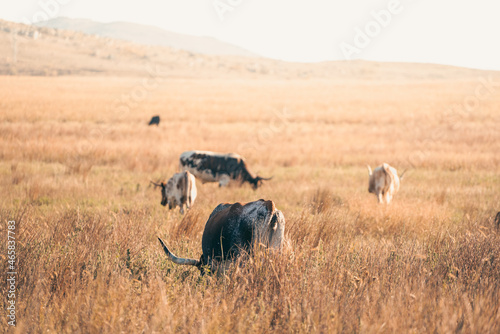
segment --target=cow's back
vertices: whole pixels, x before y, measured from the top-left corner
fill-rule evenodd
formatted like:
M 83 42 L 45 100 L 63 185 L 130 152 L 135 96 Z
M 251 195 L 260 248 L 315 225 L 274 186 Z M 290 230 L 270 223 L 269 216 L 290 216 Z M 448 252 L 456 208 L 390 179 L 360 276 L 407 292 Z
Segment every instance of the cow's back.
M 213 211 L 206 224 L 202 242 L 203 255 L 205 264 L 209 263 L 211 259 L 220 260 L 230 259 L 238 255 L 241 248 L 249 248 L 252 238 L 252 234 L 251 221 L 247 221 L 251 217 L 245 217 L 241 215 L 243 207 L 239 202 L 234 204 L 221 204 Z

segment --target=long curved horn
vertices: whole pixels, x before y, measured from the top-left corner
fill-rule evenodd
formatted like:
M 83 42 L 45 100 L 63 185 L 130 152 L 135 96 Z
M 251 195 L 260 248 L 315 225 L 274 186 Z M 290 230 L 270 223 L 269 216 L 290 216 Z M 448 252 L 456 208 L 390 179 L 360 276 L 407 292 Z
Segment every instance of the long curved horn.
M 163 239 L 158 238 L 158 239 L 166 254 L 172 262 L 177 263 L 175 264 L 186 265 L 198 266 L 201 264 L 199 260 L 184 258 L 180 258 L 175 255 L 171 252 L 169 250 L 165 244 L 162 240 Z
M 265 178 L 258 176 L 256 177 L 260 180 L 264 180 L 267 181 L 272 179 L 274 176 L 268 177 L 270 178 Z
M 373 175 L 372 174 L 372 171 L 370 166 L 368 165 L 367 165 L 369 176 Z
M 407 169 L 405 169 L 399 178 L 400 180 L 401 181 L 402 181 L 404 176 L 407 171 Z

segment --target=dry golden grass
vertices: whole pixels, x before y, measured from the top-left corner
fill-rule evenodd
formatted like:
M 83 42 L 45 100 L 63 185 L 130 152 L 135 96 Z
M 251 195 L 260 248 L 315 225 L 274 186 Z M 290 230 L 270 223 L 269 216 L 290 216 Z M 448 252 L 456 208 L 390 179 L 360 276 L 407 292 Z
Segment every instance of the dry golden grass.
M 155 88 L 140 92 L 142 78 L 40 77 L 0 77 L 0 174 L 2 235 L 6 238 L 6 220 L 16 219 L 18 240 L 17 333 L 144 333 L 235 333 L 435 332 L 496 333 L 500 331 L 500 232 L 493 221 L 500 204 L 500 88 L 483 98 L 473 111 L 452 107 L 474 93 L 478 80 L 363 82 L 338 83 L 325 80 L 217 80 L 166 78 Z M 225 275 L 200 277 L 196 269 L 177 266 L 167 260 L 155 238 L 162 236 L 177 255 L 199 257 L 204 223 L 219 202 L 251 201 L 260 198 L 272 199 L 287 218 L 286 232 L 294 251 L 277 254 L 257 251 L 255 257 L 234 265 Z M 237 152 L 245 156 L 254 172 L 274 178 L 255 192 L 248 186 L 219 189 L 215 184 L 198 185 L 198 200 L 185 216 L 160 206 L 160 193 L 148 185 L 150 179 L 168 178 L 177 170 L 179 153 L 192 149 Z M 391 206 L 377 205 L 374 195 L 368 194 L 366 163 L 374 166 L 385 161 L 400 170 L 410 169 Z M 6 239 L 0 243 L 0 271 L 6 273 Z M 162 115 L 159 128 L 145 126 L 153 114 Z M 123 94 L 144 93 L 126 103 Z M 6 298 L 2 298 L 2 321 L 5 326 Z

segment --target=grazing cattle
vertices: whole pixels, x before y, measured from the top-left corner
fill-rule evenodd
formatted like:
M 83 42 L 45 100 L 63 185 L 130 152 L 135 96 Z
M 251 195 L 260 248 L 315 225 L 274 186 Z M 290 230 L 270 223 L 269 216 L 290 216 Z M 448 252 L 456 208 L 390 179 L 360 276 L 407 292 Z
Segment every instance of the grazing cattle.
M 156 115 L 157 116 L 153 116 L 150 121 L 148 125 L 151 126 L 151 125 L 155 125 L 159 126 L 160 120 L 160 116 Z
M 158 184 L 151 181 L 155 186 L 161 187 L 161 192 L 162 196 L 161 205 L 166 206 L 168 203 L 169 210 L 179 205 L 181 214 L 184 214 L 184 204 L 189 209 L 193 204 L 197 195 L 197 190 L 194 176 L 187 171 L 184 171 L 173 175 L 166 184 L 162 182 L 163 183 Z
M 219 204 L 214 210 L 206 223 L 202 239 L 202 254 L 200 260 L 179 258 L 169 251 L 164 242 L 159 238 L 160 243 L 170 260 L 177 264 L 196 266 L 203 274 L 207 266 L 213 272 L 222 261 L 234 259 L 243 251 L 250 251 L 254 245 L 259 244 L 275 249 L 281 249 L 284 242 L 285 219 L 281 211 L 277 210 L 273 201 L 260 200 L 244 204 L 239 203 L 229 204 Z
M 265 178 L 258 176 L 254 176 L 249 170 L 244 159 L 240 156 L 233 153 L 227 154 L 223 154 L 205 151 L 188 151 L 181 154 L 180 159 L 180 166 L 181 170 L 187 170 L 200 179 L 202 183 L 213 182 L 219 182 L 219 186 L 227 186 L 232 181 L 239 181 L 241 185 L 245 182 L 250 183 L 254 190 L 261 186 L 263 180 L 269 180 L 272 178 Z
M 404 171 L 400 178 L 398 177 L 397 170 L 386 163 L 383 163 L 382 165 L 376 168 L 372 171 L 370 166 L 368 166 L 369 178 L 369 185 L 368 192 L 376 195 L 379 203 L 385 203 L 389 204 L 396 193 L 399 189 L 400 185 L 400 180 L 402 180 L 405 172 Z

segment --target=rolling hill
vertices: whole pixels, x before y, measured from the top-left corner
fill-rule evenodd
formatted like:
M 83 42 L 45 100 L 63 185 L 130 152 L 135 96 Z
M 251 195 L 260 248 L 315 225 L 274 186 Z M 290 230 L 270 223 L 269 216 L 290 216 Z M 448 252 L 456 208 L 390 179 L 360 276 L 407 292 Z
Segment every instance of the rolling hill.
M 499 73 L 432 64 L 388 63 L 361 61 L 336 61 L 316 63 L 295 63 L 256 57 L 228 55 L 210 55 L 172 47 L 140 44 L 124 40 L 120 37 L 128 34 L 134 25 L 117 23 L 108 25 L 108 30 L 101 27 L 101 34 L 113 35 L 114 38 L 101 36 L 92 33 L 92 29 L 97 29 L 93 21 L 75 20 L 74 29 L 88 31 L 89 33 L 46 27 L 32 26 L 0 20 L 0 75 L 26 75 L 49 76 L 71 75 L 96 76 L 146 76 L 155 71 L 155 75 L 175 77 L 223 78 L 230 77 L 239 79 L 254 78 L 277 78 L 289 80 L 298 79 L 305 80 L 318 78 L 324 80 L 344 82 L 365 81 L 381 83 L 386 82 L 405 82 L 447 80 L 459 80 L 473 78 L 489 73 Z M 58 22 L 62 26 L 65 21 L 61 19 L 52 22 L 55 27 Z M 159 35 L 164 33 L 149 27 Z M 150 40 L 155 39 L 153 33 Z M 120 32 L 120 26 L 125 29 Z
M 86 34 L 115 39 L 123 40 L 139 44 L 162 46 L 203 54 L 214 55 L 230 55 L 252 57 L 258 57 L 253 53 L 244 49 L 218 40 L 210 37 L 200 37 L 170 32 L 157 27 L 125 22 L 101 23 L 84 19 L 55 18 L 50 20 L 39 23 L 37 26 L 64 30 L 78 31 Z

